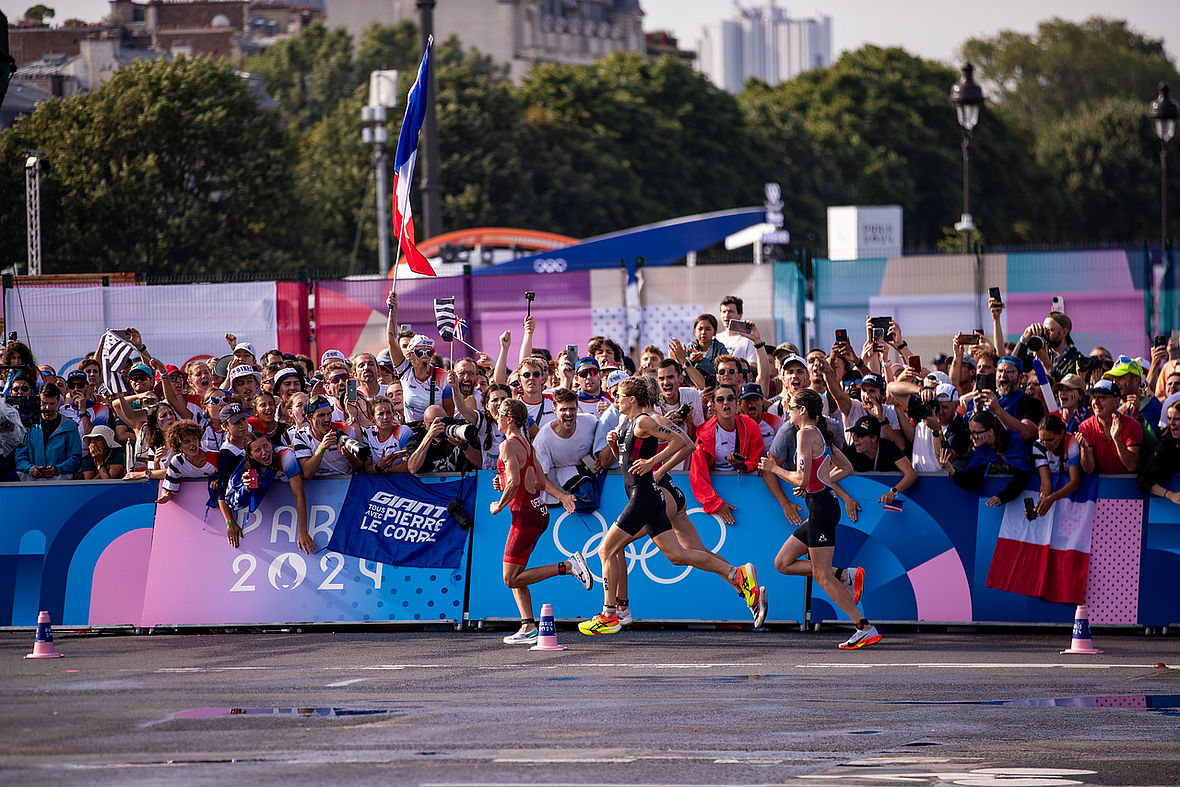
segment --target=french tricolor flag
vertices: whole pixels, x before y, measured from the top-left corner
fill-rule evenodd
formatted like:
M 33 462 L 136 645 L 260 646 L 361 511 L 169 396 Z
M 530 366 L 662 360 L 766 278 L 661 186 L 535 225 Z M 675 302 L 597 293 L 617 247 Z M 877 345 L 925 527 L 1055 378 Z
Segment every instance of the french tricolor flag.
M 400 248 L 411 271 L 423 275 L 434 276 L 435 272 L 426 259 L 416 248 L 410 201 L 410 191 L 417 154 L 419 136 L 426 112 L 430 56 L 433 40 L 432 35 L 428 40 L 416 79 L 408 93 L 406 110 L 394 159 L 394 200 L 392 215 L 395 229 L 398 235 Z
M 986 587 L 1042 598 L 1049 601 L 1073 604 L 1083 603 L 1090 555 L 1092 530 L 1097 506 L 1097 474 L 1083 474 L 1081 487 L 1072 496 L 1056 501 L 1045 516 L 1027 520 L 1024 511 L 1023 495 L 1006 504 L 986 583 Z

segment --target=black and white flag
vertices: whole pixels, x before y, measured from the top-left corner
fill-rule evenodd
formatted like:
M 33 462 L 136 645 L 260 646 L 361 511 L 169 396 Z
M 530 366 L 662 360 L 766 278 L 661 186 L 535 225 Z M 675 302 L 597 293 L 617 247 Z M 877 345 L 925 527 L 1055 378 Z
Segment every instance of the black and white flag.
M 102 377 L 107 388 L 111 394 L 130 393 L 132 389 L 120 373 L 130 358 L 138 352 L 122 331 L 114 331 L 108 330 L 103 336 L 100 348 L 100 360 Z
M 454 338 L 454 330 L 456 317 L 454 297 L 434 299 L 437 329 L 442 340 L 446 342 L 452 342 Z

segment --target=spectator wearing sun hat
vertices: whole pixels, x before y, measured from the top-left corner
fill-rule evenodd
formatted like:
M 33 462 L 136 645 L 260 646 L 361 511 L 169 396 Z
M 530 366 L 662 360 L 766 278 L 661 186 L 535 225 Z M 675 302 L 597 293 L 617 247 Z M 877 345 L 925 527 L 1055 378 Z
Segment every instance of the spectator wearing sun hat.
M 126 462 L 124 448 L 117 442 L 114 432 L 110 427 L 101 425 L 93 427 L 82 439 L 86 452 L 82 459 L 79 471 L 80 476 L 85 480 L 100 479 L 120 479 L 124 476 Z
M 1086 393 L 1088 388 L 1082 377 L 1073 373 L 1063 375 L 1060 381 L 1054 383 L 1053 389 L 1057 399 L 1059 412 L 1069 434 L 1076 433 L 1078 426 L 1091 416 Z

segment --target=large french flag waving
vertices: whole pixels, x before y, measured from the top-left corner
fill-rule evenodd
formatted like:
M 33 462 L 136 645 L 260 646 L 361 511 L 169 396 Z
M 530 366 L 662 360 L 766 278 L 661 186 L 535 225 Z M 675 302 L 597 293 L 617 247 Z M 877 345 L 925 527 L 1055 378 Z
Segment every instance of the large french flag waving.
M 999 534 L 986 582 L 987 587 L 1043 598 L 1049 601 L 1076 604 L 1083 603 L 1090 555 L 1092 530 L 1097 504 L 1097 474 L 1083 474 L 1081 487 L 1071 496 L 1057 501 L 1044 516 L 1029 521 L 1025 518 L 1023 495 L 1005 505 Z
M 415 80 L 408 94 L 407 104 L 394 160 L 394 201 L 392 213 L 395 230 L 398 235 L 400 248 L 408 265 L 413 272 L 423 275 L 434 276 L 434 271 L 427 260 L 416 248 L 410 201 L 410 191 L 417 154 L 419 136 L 426 112 L 428 96 L 430 57 L 433 41 L 430 36 Z

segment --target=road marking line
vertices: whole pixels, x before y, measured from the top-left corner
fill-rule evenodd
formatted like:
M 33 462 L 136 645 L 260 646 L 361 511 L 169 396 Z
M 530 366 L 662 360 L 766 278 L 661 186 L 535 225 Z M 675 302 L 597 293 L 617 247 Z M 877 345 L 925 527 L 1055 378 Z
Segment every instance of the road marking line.
M 813 663 L 795 665 L 800 669 L 831 669 L 835 668 L 852 669 L 866 669 L 903 667 L 935 669 L 1104 669 L 1157 669 L 1157 664 L 1126 664 L 1058 663 L 1022 663 L 1018 662 L 1002 663 L 977 662 L 965 663 L 954 662 L 938 663 L 919 663 L 911 662 L 897 663 L 891 662 L 859 664 L 859 663 L 835 662 L 831 663 Z M 1167 666 L 1166 669 L 1180 669 L 1180 666 Z
M 369 679 L 367 678 L 355 678 L 353 679 L 345 680 L 333 683 L 327 684 L 326 683 L 326 687 L 341 687 L 361 682 Z

